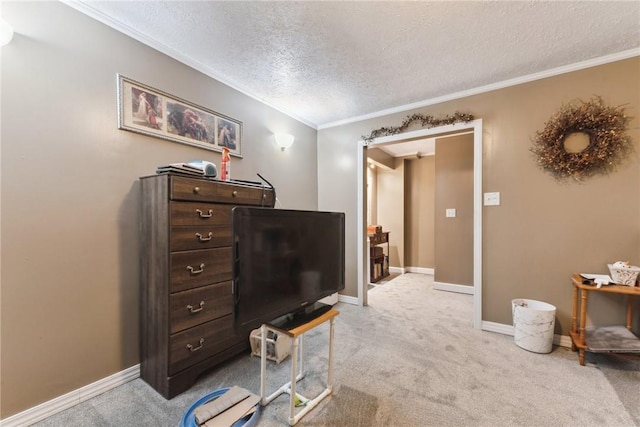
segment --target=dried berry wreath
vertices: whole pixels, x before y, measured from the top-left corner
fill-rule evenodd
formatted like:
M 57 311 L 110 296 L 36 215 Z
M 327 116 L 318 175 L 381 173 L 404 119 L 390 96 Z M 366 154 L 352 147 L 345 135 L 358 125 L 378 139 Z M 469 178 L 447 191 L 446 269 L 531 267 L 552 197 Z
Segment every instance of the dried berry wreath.
M 613 171 L 615 167 L 634 147 L 630 136 L 626 132 L 630 118 L 625 116 L 623 107 L 613 107 L 605 106 L 601 97 L 595 97 L 588 102 L 580 101 L 562 107 L 546 124 L 544 130 L 537 132 L 533 142 L 534 146 L 531 150 L 537 157 L 537 162 L 540 167 L 549 172 L 559 181 L 570 177 L 580 181 L 597 173 L 608 173 Z M 568 152 L 565 143 L 567 138 L 574 133 L 582 133 L 588 136 L 589 142 L 585 149 L 576 152 Z

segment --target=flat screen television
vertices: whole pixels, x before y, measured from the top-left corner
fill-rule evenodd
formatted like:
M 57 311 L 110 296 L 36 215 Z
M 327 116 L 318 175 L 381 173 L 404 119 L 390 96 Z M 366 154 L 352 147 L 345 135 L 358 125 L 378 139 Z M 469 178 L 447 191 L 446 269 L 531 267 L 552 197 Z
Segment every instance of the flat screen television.
M 258 327 L 263 323 L 280 324 L 286 319 L 291 327 L 295 323 L 303 323 L 303 319 L 319 314 L 323 309 L 316 304 L 318 300 L 344 289 L 345 285 L 345 213 L 276 209 L 238 206 L 234 208 L 232 215 L 234 274 L 234 323 L 236 331 L 244 333 Z

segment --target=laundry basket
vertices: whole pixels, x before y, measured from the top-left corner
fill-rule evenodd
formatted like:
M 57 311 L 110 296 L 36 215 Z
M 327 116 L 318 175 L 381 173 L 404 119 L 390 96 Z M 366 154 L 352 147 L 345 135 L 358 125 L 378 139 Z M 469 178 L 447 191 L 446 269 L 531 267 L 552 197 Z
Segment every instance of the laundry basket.
M 549 353 L 552 349 L 554 334 L 556 307 L 548 303 L 526 299 L 514 299 L 512 302 L 512 308 L 514 331 L 514 340 L 517 346 L 529 351 L 539 353 Z

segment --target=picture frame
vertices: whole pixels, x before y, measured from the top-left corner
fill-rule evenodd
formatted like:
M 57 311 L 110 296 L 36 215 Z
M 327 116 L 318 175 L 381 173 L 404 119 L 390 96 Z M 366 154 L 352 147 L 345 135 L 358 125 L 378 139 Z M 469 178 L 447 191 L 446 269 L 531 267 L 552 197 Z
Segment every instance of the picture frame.
M 172 95 L 119 74 L 117 76 L 118 128 L 124 130 L 185 144 L 213 151 L 221 152 L 224 147 L 228 148 L 231 156 L 242 157 L 241 147 L 242 143 L 242 122 L 204 107 Z

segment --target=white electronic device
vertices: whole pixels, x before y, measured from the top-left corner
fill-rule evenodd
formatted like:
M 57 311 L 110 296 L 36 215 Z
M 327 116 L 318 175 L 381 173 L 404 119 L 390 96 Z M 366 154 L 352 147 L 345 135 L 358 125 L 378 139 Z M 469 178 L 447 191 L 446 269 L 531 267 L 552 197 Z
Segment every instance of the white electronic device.
M 188 164 L 199 169 L 203 170 L 203 175 L 209 177 L 215 178 L 217 175 L 217 168 L 214 163 L 203 160 L 195 160 L 188 162 Z

